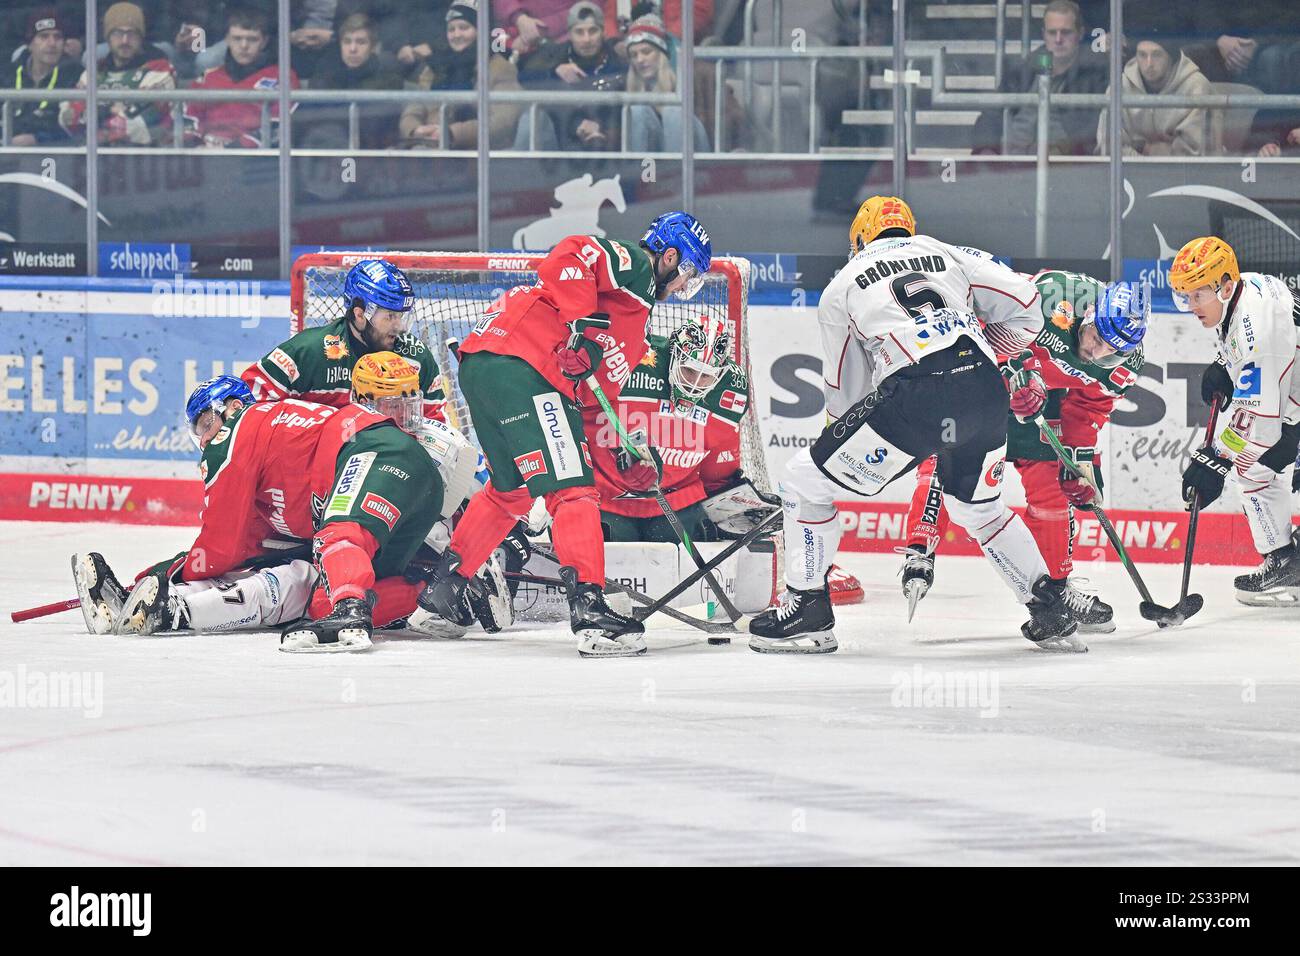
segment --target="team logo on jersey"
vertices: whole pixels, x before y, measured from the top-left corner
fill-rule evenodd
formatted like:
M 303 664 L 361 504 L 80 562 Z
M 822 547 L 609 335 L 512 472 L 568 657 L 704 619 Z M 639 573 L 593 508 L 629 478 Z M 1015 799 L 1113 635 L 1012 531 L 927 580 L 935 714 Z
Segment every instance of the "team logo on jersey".
M 1074 312 L 1072 304 L 1068 301 L 1063 300 L 1056 305 L 1050 320 L 1054 326 L 1064 331 L 1070 330 L 1074 323 Z
M 349 352 L 347 347 L 341 336 L 326 334 L 323 340 L 324 356 L 329 360 L 337 360 L 342 359 L 348 356 Z
M 618 271 L 626 271 L 632 268 L 632 260 L 630 254 L 624 246 L 617 242 L 610 241 L 610 244 L 614 250 L 618 259 Z
M 719 406 L 723 409 L 738 414 L 743 413 L 747 406 L 748 396 L 733 390 L 724 390 L 719 397 Z
M 212 439 L 207 443 L 211 446 L 219 445 L 225 442 L 229 437 L 231 433 L 229 426 L 223 426 Z
M 296 364 L 288 354 L 281 348 L 276 347 L 268 356 L 270 362 L 283 371 L 291 382 L 297 379 L 298 375 L 298 370 Z
M 370 514 L 383 522 L 391 532 L 396 522 L 401 516 L 401 511 L 386 499 L 372 492 L 367 492 L 361 502 L 361 511 Z
M 1237 375 L 1233 400 L 1256 398 L 1262 393 L 1262 370 L 1253 361 L 1245 364 Z
M 657 354 L 652 350 L 647 350 L 638 363 L 639 367 L 641 365 L 653 367 L 657 364 Z
M 717 463 L 732 462 L 736 460 L 735 455 L 729 450 L 724 450 L 718 453 L 717 459 Z
M 999 458 L 985 473 L 983 479 L 984 483 L 990 487 L 996 488 L 1001 484 L 1005 467 L 1005 459 Z
M 539 449 L 514 458 L 514 462 L 521 476 L 525 482 L 538 475 L 547 474 L 547 468 L 543 452 Z
M 577 280 L 581 280 L 583 276 L 582 270 L 574 266 L 570 266 L 562 269 L 559 279 L 560 281 Z

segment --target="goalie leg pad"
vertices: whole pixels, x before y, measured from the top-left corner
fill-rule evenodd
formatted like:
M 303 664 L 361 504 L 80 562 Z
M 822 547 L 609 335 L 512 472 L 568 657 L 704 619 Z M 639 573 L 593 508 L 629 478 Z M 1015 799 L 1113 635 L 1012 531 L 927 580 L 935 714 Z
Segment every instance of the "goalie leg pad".
M 945 503 L 953 519 L 976 539 L 985 555 L 1022 604 L 1028 603 L 1033 595 L 1032 586 L 1041 577 L 1047 575 L 1047 568 L 1041 553 L 1023 520 L 1007 508 L 1000 497 L 989 501 L 974 503 L 963 502 L 953 496 L 945 496 Z

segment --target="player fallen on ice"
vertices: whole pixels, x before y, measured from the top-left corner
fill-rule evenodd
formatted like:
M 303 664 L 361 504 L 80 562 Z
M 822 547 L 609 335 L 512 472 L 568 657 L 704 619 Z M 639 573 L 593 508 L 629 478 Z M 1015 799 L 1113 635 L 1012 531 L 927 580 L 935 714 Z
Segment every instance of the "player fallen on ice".
M 1264 562 L 1255 571 L 1234 578 L 1237 601 L 1249 605 L 1295 604 L 1300 598 L 1300 537 L 1292 526 L 1292 481 L 1289 472 L 1295 465 L 1300 437 L 1300 375 L 1296 371 L 1300 309 L 1294 293 L 1277 277 L 1240 271 L 1233 248 L 1217 237 L 1199 237 L 1185 244 L 1175 257 L 1168 274 L 1177 308 L 1194 314 L 1205 329 L 1213 331 L 1218 355 L 1203 374 L 1202 397 L 1209 405 L 1219 396 L 1221 416 L 1211 443 L 1194 451 L 1182 478 L 1182 496 L 1189 506 L 1195 495 L 1203 508 L 1218 499 L 1230 473 L 1238 489 L 1253 541 Z
M 469 579 L 517 523 L 527 516 L 532 499 L 542 496 L 552 517 L 551 534 L 567 585 L 571 623 L 582 657 L 632 656 L 646 652 L 643 624 L 609 608 L 604 595 L 605 568 L 600 509 L 589 446 L 584 437 L 581 406 L 596 403 L 583 381 L 593 373 L 612 402 L 646 352 L 649 315 L 654 303 L 678 291 L 690 297 L 701 287 L 712 262 L 708 234 L 692 216 L 674 211 L 653 221 L 637 246 L 599 237 L 575 235 L 562 240 L 538 266 L 538 281 L 531 287 L 515 287 L 492 304 L 460 347 L 459 382 L 492 474 L 487 487 L 471 499 L 421 605 L 446 617 L 454 613 Z
M 316 592 L 307 611 L 314 619 L 288 624 L 282 635 L 283 650 L 359 649 L 369 646 L 377 601 L 380 624 L 411 612 L 420 586 L 401 577 L 446 506 L 454 510 L 472 484 L 477 456 L 460 434 L 439 422 L 421 421 L 422 398 L 415 367 L 394 353 L 377 353 L 357 363 L 362 382 L 380 383 L 378 400 L 337 409 L 297 400 L 255 403 L 244 382 L 226 375 L 198 387 L 186 407 L 191 433 L 203 452 L 200 469 L 205 481 L 204 523 L 193 546 L 176 561 L 157 566 L 138 580 L 113 626 L 116 633 L 149 633 L 160 630 L 217 628 L 212 622 L 195 619 L 195 592 L 182 586 L 219 579 L 273 553 L 267 545 L 278 537 L 312 540 Z M 384 390 L 383 380 L 397 381 L 400 395 Z
M 1076 508 L 1087 511 L 1101 504 L 1102 476 L 1098 438 L 1116 403 L 1136 381 L 1145 361 L 1140 344 L 1148 327 L 1150 309 L 1147 288 L 1124 283 L 1109 285 L 1087 276 L 1060 270 L 1045 270 L 1032 278 L 1039 293 L 1044 325 L 1024 365 L 1040 374 L 1049 393 L 1041 412 L 1088 481 L 1064 466 L 1032 421 L 1021 421 L 1012 414 L 1008 424 L 1008 455 L 1019 473 L 1026 497 L 1025 521 L 1048 565 L 1051 586 L 1059 591 L 1082 633 L 1108 633 L 1114 631 L 1113 608 L 1094 594 L 1080 589 L 1072 578 Z M 947 531 L 948 519 L 933 457 L 917 468 L 917 483 L 907 520 L 907 545 L 903 549 L 902 588 L 909 601 L 909 616 L 933 583 L 935 548 Z
M 327 324 L 303 329 L 245 370 L 241 375 L 258 401 L 297 398 L 340 408 L 351 400 L 350 378 L 353 366 L 363 355 L 384 351 L 395 352 L 418 366 L 424 418 L 442 419 L 444 399 L 442 380 L 434 353 L 412 332 L 411 325 L 415 300 L 411 284 L 402 270 L 381 259 L 364 259 L 350 267 L 343 284 L 344 313 Z
M 800 450 L 788 461 L 779 483 L 785 514 L 785 601 L 751 620 L 751 647 L 759 653 L 828 653 L 838 648 L 826 576 L 842 530 L 834 501 L 845 493 L 872 496 L 934 454 L 948 512 L 972 536 L 1031 617 L 1020 630 L 1032 642 L 1051 649 L 1087 650 L 1073 635 L 1077 627 L 1025 522 L 1007 508 L 1001 495 L 1009 408 L 1025 418 L 1039 411 L 1048 395 L 1039 374 L 1025 368 L 1009 391 L 996 365 L 996 353 L 1019 355 L 1042 331 L 1043 319 L 1034 284 L 982 252 L 917 235 L 914 215 L 902 199 L 876 196 L 862 204 L 851 229 L 851 259 L 823 291 L 818 312 L 824 346 L 825 396 L 830 421 L 812 447 Z

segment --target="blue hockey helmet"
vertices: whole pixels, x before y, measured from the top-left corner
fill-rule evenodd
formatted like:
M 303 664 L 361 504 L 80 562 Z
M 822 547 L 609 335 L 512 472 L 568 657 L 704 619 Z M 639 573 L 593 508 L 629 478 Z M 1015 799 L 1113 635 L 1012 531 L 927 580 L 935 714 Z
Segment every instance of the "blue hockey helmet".
M 185 412 L 191 440 L 201 449 L 200 436 L 207 431 L 211 423 L 210 412 L 223 420 L 229 401 L 238 400 L 249 406 L 255 401 L 252 391 L 242 379 L 231 375 L 221 375 L 197 385 L 187 401 Z
M 396 312 L 408 313 L 415 303 L 411 284 L 403 271 L 390 263 L 380 259 L 365 259 L 356 263 L 347 274 L 344 282 L 343 293 L 350 310 L 360 303 L 368 320 L 373 315 L 376 308 L 383 308 Z
M 1100 338 L 1115 350 L 1114 354 L 1094 363 L 1106 367 L 1118 366 L 1140 345 L 1148 329 L 1150 310 L 1150 291 L 1144 283 L 1117 282 L 1106 286 L 1096 301 L 1090 321 Z
M 687 277 L 686 285 L 677 293 L 680 297 L 688 299 L 698 293 L 711 266 L 712 258 L 710 237 L 696 218 L 682 211 L 674 211 L 662 215 L 653 220 L 640 242 L 641 246 L 657 256 L 670 247 L 677 249 L 679 255 L 678 274 Z M 660 288 L 668 283 L 655 279 Z

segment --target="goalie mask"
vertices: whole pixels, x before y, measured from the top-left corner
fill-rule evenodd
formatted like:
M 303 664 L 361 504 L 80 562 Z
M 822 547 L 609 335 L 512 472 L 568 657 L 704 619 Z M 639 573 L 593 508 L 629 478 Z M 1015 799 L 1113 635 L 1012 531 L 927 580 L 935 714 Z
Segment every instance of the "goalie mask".
M 419 383 L 419 368 L 394 352 L 374 352 L 363 356 L 355 365 L 352 372 L 352 401 L 378 414 L 389 416 L 404 432 L 415 433 L 423 423 L 423 397 Z
M 687 411 L 708 394 L 719 382 L 730 357 L 731 343 L 725 320 L 705 315 L 680 327 L 672 336 L 668 375 L 675 411 Z

